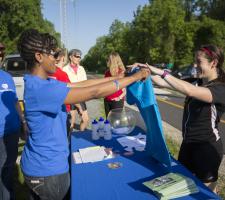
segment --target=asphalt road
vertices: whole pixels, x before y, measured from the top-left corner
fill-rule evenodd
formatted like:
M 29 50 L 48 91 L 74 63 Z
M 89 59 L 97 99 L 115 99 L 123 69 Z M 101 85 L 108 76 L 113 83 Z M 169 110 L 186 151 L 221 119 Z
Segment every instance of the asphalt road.
M 182 130 L 182 121 L 183 107 L 184 97 L 175 94 L 157 94 L 157 99 L 161 115 L 163 121 L 167 122 L 168 123 L 174 127 L 180 130 Z M 220 133 L 224 146 L 225 146 L 225 114 L 224 114 L 219 125 L 219 129 Z M 224 149 L 224 155 L 225 153 L 225 147 Z

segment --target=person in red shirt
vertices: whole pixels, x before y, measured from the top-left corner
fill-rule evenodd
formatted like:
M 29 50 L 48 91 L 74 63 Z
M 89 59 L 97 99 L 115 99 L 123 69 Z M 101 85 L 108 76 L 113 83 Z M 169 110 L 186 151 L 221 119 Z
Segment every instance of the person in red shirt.
M 124 76 L 125 68 L 120 56 L 117 52 L 114 52 L 110 54 L 107 62 L 107 67 L 109 68 L 105 73 L 105 77 L 112 77 L 120 75 L 123 77 Z M 118 108 L 123 108 L 124 104 L 125 97 L 126 93 L 126 89 L 124 88 L 125 89 L 121 89 L 111 95 L 108 96 L 104 98 L 105 114 L 107 118 L 109 112 L 113 109 Z
M 50 75 L 49 77 L 54 78 L 57 80 L 68 83 L 69 82 L 70 82 L 68 75 L 62 70 L 64 66 L 66 63 L 66 50 L 64 49 L 57 49 L 57 52 L 55 56 L 56 62 L 55 61 L 56 69 L 55 73 Z
M 57 52 L 56 56 L 55 54 L 56 60 L 55 65 L 56 63 L 56 69 L 55 73 L 50 75 L 50 76 L 48 77 L 53 78 L 59 81 L 67 83 L 70 83 L 69 77 L 68 77 L 67 73 L 62 70 L 65 65 L 67 61 L 67 55 L 66 49 L 58 49 Z M 67 129 L 68 135 L 73 130 L 75 123 L 75 111 L 71 109 L 71 105 L 67 103 L 66 108 L 68 114 L 67 121 Z

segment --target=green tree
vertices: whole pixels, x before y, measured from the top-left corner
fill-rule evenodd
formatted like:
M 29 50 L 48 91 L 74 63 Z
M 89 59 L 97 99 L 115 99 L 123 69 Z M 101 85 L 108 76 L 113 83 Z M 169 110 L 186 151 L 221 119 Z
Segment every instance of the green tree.
M 180 1 L 174 0 L 154 0 L 151 4 L 144 7 L 142 11 L 138 13 L 134 21 L 134 26 L 135 38 L 134 43 L 137 47 L 137 59 L 147 61 L 154 63 L 161 62 L 174 62 L 175 48 L 174 50 L 175 40 L 176 36 L 183 27 L 185 14 L 181 7 Z
M 193 53 L 195 48 L 194 40 L 195 36 L 195 34 L 197 31 L 200 23 L 198 21 L 192 20 L 188 22 L 186 22 L 183 26 L 181 30 L 180 28 L 179 34 L 176 35 L 175 46 L 175 68 L 186 65 L 193 62 L 194 57 Z
M 225 22 L 219 17 L 216 19 L 211 16 L 213 8 L 215 9 L 216 13 L 221 13 L 220 10 L 223 9 L 223 1 L 219 0 L 205 1 L 207 0 L 149 0 L 149 4 L 142 7 L 139 6 L 134 14 L 134 20 L 125 24 L 117 20 L 114 21 L 111 26 L 108 35 L 101 37 L 97 40 L 96 45 L 92 47 L 84 61 L 86 66 L 96 66 L 101 71 L 105 70 L 106 61 L 108 54 L 113 51 L 119 52 L 125 64 L 130 64 L 134 62 L 148 62 L 152 64 L 157 63 L 174 63 L 177 68 L 192 63 L 194 60 L 194 51 L 202 45 L 210 43 L 221 47 L 225 47 Z M 220 8 L 217 7 L 221 4 Z
M 115 51 L 119 53 L 124 61 L 124 57 L 125 59 L 127 55 L 126 43 L 125 38 L 126 33 L 129 32 L 130 23 L 123 23 L 118 20 L 115 20 L 112 24 L 109 30 L 109 34 L 106 36 L 101 37 L 97 39 L 96 45 L 90 49 L 88 53 L 84 58 L 82 62 L 82 63 L 88 70 L 93 71 L 104 72 L 106 69 L 106 62 L 108 57 L 110 53 Z M 95 66 L 95 68 L 92 67 Z
M 190 21 L 192 19 L 194 10 L 194 4 L 195 0 L 182 0 L 181 3 L 183 6 L 183 8 L 185 12 L 185 21 Z
M 195 5 L 195 10 L 199 12 L 201 16 L 202 15 L 205 15 L 213 19 L 224 21 L 225 19 L 225 1 L 223 0 L 196 0 Z
M 0 25 L 1 23 L 0 32 L 0 40 L 6 45 L 7 49 L 7 53 L 11 53 L 16 51 L 16 44 L 19 37 L 22 32 L 26 29 L 31 28 L 35 28 L 41 31 L 52 33 L 54 35 L 58 38 L 59 38 L 59 34 L 55 32 L 53 24 L 43 18 L 41 11 L 41 0 L 10 0 L 12 1 L 4 0 L 0 0 Z
M 107 47 L 106 44 L 108 44 L 109 37 L 107 36 L 103 36 L 99 38 L 98 38 L 94 47 L 91 48 L 88 53 L 84 58 L 82 61 L 82 64 L 90 71 L 99 72 L 103 73 L 106 68 L 107 51 Z
M 197 48 L 202 45 L 205 44 L 213 44 L 223 48 L 224 50 L 225 48 L 225 22 L 217 20 L 211 19 L 208 17 L 204 16 L 200 22 L 199 23 L 199 27 L 197 31 L 194 39 L 195 47 Z

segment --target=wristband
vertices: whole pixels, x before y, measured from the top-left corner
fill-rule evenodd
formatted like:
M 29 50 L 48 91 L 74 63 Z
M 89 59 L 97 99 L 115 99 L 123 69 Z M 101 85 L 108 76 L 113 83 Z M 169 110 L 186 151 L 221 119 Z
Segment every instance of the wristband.
M 162 73 L 161 77 L 163 80 L 167 75 L 171 74 L 166 70 L 164 70 L 163 75 Z
M 117 91 L 120 89 L 119 83 L 118 80 L 113 80 L 114 84 L 115 83 Z

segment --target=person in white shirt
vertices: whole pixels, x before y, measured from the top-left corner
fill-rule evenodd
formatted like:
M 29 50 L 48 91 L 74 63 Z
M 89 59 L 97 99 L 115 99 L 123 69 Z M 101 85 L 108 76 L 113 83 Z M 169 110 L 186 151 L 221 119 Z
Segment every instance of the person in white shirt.
M 69 62 L 63 69 L 64 72 L 66 72 L 69 78 L 71 83 L 74 83 L 82 81 L 87 80 L 87 77 L 86 72 L 83 66 L 80 65 L 81 55 L 82 54 L 80 50 L 76 49 L 73 49 L 69 51 L 68 56 Z M 85 130 L 88 125 L 89 119 L 86 104 L 87 103 L 83 102 L 79 104 L 75 104 L 76 109 L 81 117 L 80 130 L 83 131 Z

